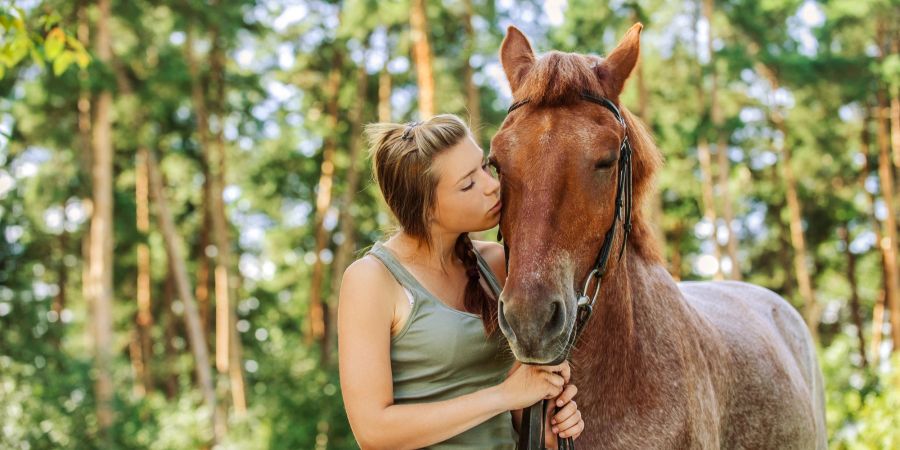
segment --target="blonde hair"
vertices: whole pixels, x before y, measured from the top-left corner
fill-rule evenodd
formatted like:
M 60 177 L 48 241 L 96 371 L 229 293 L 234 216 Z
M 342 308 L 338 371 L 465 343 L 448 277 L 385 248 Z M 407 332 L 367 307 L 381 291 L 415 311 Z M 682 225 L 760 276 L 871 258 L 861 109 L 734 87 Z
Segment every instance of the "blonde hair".
M 453 114 L 439 114 L 425 121 L 404 124 L 392 123 L 374 123 L 366 125 L 364 130 L 370 144 L 369 152 L 373 167 L 373 175 L 388 206 L 404 232 L 421 240 L 429 249 L 432 245 L 429 225 L 433 219 L 436 202 L 436 190 L 439 178 L 433 167 L 434 161 L 437 156 L 472 135 L 464 121 Z M 464 295 L 464 305 L 467 311 L 481 314 L 486 334 L 490 336 L 497 331 L 497 300 L 482 288 L 474 247 L 467 233 L 462 233 L 455 243 L 454 253 L 464 263 L 468 280 Z

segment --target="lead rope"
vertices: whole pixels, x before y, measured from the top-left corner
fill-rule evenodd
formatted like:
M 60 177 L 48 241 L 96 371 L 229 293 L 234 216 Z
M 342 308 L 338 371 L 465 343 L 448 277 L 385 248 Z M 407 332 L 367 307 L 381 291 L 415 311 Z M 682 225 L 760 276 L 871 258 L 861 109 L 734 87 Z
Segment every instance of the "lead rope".
M 567 344 L 561 360 L 552 364 L 557 364 L 568 359 L 571 350 L 581 333 L 586 323 L 592 314 L 594 304 L 600 291 L 608 260 L 617 223 L 623 219 L 623 235 L 618 258 L 621 260 L 632 226 L 632 151 L 627 135 L 627 126 L 618 108 L 608 99 L 585 92 L 581 96 L 587 100 L 603 106 L 612 111 L 626 132 L 620 148 L 619 173 L 615 203 L 616 209 L 612 224 L 606 234 L 604 241 L 593 268 L 586 279 L 582 292 L 577 301 L 576 323 L 572 335 Z M 523 410 L 517 450 L 545 450 L 544 420 L 549 403 L 545 399 Z M 575 450 L 574 438 L 569 437 L 559 441 L 559 450 Z M 515 103 L 509 108 L 508 113 L 529 102 L 525 99 Z M 596 285 L 592 297 L 587 295 L 590 283 L 596 277 Z M 508 273 L 509 246 L 504 242 L 505 259 Z M 497 241 L 503 241 L 502 232 L 498 228 Z M 554 406 L 554 415 L 559 410 Z

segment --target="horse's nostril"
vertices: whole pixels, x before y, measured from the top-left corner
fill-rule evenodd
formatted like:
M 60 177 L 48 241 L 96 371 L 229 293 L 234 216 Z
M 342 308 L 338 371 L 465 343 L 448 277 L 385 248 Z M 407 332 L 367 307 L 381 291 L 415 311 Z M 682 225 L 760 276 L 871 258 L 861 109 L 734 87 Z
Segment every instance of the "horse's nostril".
M 548 332 L 550 336 L 554 336 L 560 333 L 565 324 L 565 309 L 561 300 L 556 300 L 551 303 L 551 311 L 549 320 L 546 326 Z

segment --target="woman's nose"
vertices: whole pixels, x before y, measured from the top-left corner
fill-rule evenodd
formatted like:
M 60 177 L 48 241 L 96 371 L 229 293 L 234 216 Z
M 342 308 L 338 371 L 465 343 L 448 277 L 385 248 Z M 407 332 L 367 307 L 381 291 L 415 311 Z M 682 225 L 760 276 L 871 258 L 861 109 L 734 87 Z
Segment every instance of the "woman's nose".
M 499 190 L 500 186 L 500 181 L 495 178 L 489 174 L 487 174 L 488 180 L 486 184 L 486 195 L 493 195 Z

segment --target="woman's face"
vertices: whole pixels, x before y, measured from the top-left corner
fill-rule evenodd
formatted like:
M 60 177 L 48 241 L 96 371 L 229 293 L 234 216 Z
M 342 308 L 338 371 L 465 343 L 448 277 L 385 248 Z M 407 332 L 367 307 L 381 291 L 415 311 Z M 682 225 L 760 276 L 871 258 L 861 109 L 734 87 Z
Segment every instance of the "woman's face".
M 435 157 L 433 168 L 438 177 L 434 221 L 433 226 L 439 227 L 438 231 L 458 233 L 486 230 L 498 225 L 501 210 L 499 182 L 493 175 L 482 151 L 470 137 L 466 137 L 461 142 Z

